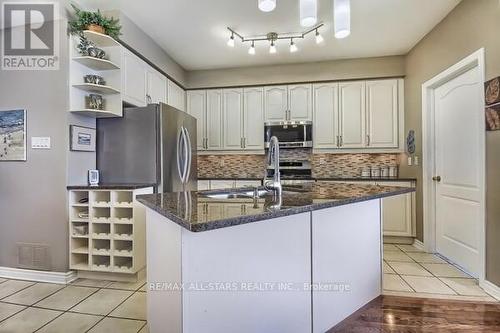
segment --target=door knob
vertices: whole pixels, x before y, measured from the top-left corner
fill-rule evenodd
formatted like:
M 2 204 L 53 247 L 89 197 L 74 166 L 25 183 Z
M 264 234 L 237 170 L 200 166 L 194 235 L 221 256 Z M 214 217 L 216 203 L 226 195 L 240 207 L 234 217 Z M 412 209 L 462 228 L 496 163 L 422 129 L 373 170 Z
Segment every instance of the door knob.
M 433 179 L 431 180 L 439 182 L 441 181 L 441 176 L 435 176 L 431 178 Z

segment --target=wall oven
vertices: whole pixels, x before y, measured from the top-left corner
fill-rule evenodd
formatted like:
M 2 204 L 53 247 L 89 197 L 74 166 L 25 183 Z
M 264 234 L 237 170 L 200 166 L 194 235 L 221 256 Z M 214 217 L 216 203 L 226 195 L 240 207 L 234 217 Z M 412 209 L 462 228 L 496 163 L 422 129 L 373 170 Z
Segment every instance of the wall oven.
M 265 135 L 265 147 L 268 148 L 271 137 L 276 136 L 279 141 L 279 146 L 282 148 L 307 148 L 313 146 L 312 135 L 312 121 L 285 121 L 283 122 L 266 122 L 264 131 Z

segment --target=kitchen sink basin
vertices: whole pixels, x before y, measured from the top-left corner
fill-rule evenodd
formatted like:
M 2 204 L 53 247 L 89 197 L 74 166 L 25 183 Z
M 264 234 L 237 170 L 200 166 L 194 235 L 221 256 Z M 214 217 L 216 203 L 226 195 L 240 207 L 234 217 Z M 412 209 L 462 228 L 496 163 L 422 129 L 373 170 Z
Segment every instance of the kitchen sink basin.
M 246 199 L 255 197 L 260 198 L 271 195 L 274 193 L 263 189 L 259 189 L 255 190 L 249 190 L 237 191 L 233 190 L 223 191 L 212 191 L 204 193 L 198 193 L 204 197 L 214 199 L 233 199 L 244 198 Z

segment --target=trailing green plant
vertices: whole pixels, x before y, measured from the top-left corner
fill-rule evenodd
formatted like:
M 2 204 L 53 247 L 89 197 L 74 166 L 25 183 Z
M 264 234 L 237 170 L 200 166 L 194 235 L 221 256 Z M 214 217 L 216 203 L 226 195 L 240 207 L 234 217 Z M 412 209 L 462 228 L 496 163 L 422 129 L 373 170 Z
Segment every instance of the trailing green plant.
M 68 22 L 69 28 L 69 32 L 72 34 L 81 35 L 82 31 L 88 29 L 88 26 L 93 24 L 98 25 L 104 28 L 106 34 L 115 39 L 118 39 L 121 34 L 121 25 L 119 24 L 119 20 L 112 17 L 108 18 L 101 14 L 101 13 L 98 9 L 97 12 L 92 12 L 80 10 L 79 8 L 72 4 L 72 6 L 75 11 L 75 18 Z

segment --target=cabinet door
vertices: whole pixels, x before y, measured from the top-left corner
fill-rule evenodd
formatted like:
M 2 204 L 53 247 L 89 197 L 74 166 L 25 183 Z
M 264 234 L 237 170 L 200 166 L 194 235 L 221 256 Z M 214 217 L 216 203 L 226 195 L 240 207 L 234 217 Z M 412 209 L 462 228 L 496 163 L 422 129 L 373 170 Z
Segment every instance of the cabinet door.
M 339 84 L 339 102 L 340 124 L 340 144 L 341 148 L 361 148 L 365 147 L 366 128 L 365 113 L 365 83 L 361 81 L 357 82 L 347 82 Z
M 377 148 L 398 148 L 398 136 L 399 132 L 398 125 L 398 80 L 376 80 L 376 81 L 366 81 L 367 98 L 367 122 L 368 126 L 367 131 L 367 146 Z
M 222 141 L 222 121 L 223 117 L 222 110 L 222 91 L 218 89 L 214 90 L 207 90 L 207 146 L 209 150 L 217 150 L 223 148 Z
M 313 86 L 314 96 L 314 120 L 313 122 L 314 148 L 337 148 L 339 131 L 338 130 L 339 125 L 338 120 L 338 84 L 334 83 L 329 83 L 325 84 L 316 84 Z
M 286 120 L 286 115 L 288 108 L 288 99 L 287 86 L 270 86 L 264 88 L 265 114 L 265 120 L 269 122 L 270 121 L 282 121 Z
M 167 102 L 170 105 L 182 111 L 186 111 L 185 102 L 185 91 L 179 86 L 172 81 L 168 79 L 168 86 L 167 91 L 168 95 Z
M 138 107 L 147 105 L 146 97 L 147 84 L 146 81 L 146 64 L 139 58 L 124 48 L 122 48 L 123 52 L 122 65 L 122 97 L 124 101 Z
M 412 193 L 408 193 L 400 195 L 384 198 L 381 201 L 382 212 L 383 234 L 385 236 L 404 236 L 411 237 L 413 236 L 412 223 Z
M 296 121 L 303 121 L 312 119 L 312 94 L 311 92 L 312 88 L 311 84 L 306 84 L 302 85 L 288 85 L 288 103 L 289 115 L 288 113 L 289 120 Z
M 243 122 L 244 128 L 244 149 L 253 150 L 260 150 L 264 149 L 264 92 L 263 88 L 248 88 L 244 90 L 244 118 Z
M 164 75 L 149 67 L 147 70 L 147 91 L 146 98 L 147 103 L 166 103 L 167 99 L 167 79 Z
M 225 89 L 223 92 L 223 106 L 224 114 L 223 119 L 224 127 L 223 125 L 224 149 L 227 150 L 241 150 L 243 147 L 242 141 L 243 135 L 243 89 Z
M 197 119 L 197 146 L 198 150 L 205 150 L 206 128 L 206 91 L 202 90 L 187 91 L 187 109 L 188 113 Z

